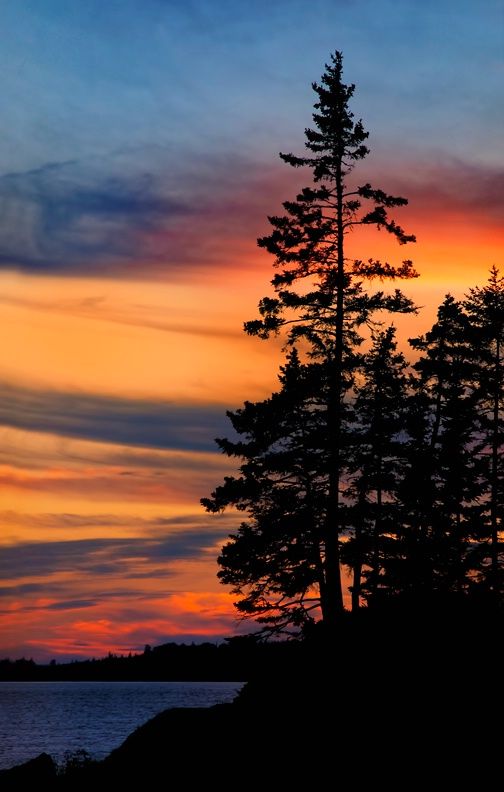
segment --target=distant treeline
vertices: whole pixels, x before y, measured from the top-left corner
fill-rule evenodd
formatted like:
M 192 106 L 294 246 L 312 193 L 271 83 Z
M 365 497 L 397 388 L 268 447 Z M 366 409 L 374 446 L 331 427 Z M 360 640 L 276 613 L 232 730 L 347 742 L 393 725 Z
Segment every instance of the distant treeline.
M 284 662 L 295 650 L 294 642 L 280 642 L 262 643 L 248 638 L 236 638 L 221 644 L 208 643 L 196 644 L 184 644 L 170 643 L 154 647 L 146 646 L 143 653 L 124 656 L 110 654 L 105 658 L 63 663 L 38 664 L 31 659 L 0 660 L 0 681 L 76 681 L 93 680 L 116 681 L 125 680 L 210 681 L 240 681 L 248 679 L 258 667 Z

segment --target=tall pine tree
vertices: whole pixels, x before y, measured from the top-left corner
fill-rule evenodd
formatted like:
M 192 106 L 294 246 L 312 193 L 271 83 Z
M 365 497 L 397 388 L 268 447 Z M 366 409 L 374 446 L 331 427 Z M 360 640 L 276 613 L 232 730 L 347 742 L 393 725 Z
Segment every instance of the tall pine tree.
M 389 217 L 389 210 L 407 204 L 406 199 L 389 195 L 367 183 L 359 185 L 350 180 L 354 166 L 370 152 L 364 142 L 369 138 L 360 120 L 356 121 L 348 106 L 356 86 L 343 83 L 341 53 L 335 52 L 319 84 L 312 83 L 317 99 L 313 116 L 315 128 L 306 130 L 306 147 L 310 156 L 299 157 L 289 153 L 279 155 L 289 166 L 311 170 L 312 184 L 301 191 L 294 200 L 283 203 L 286 214 L 268 218 L 274 230 L 258 243 L 274 256 L 277 273 L 272 281 L 276 296 L 264 298 L 259 305 L 261 319 L 246 323 L 246 331 L 264 338 L 285 328 L 289 344 L 302 339 L 309 354 L 327 367 L 326 442 L 327 505 L 323 533 L 323 560 L 327 593 L 327 607 L 323 618 L 328 626 L 334 626 L 344 608 L 340 558 L 340 535 L 344 529 L 342 487 L 345 471 L 345 408 L 359 362 L 356 351 L 362 340 L 361 327 L 371 324 L 376 311 L 409 312 L 414 310 L 412 303 L 397 288 L 392 294 L 364 289 L 364 281 L 416 277 L 411 260 L 405 260 L 397 267 L 378 259 L 352 260 L 345 255 L 346 236 L 358 226 L 372 226 L 387 231 L 402 245 L 416 240 Z
M 260 318 L 246 323 L 246 332 L 264 338 L 284 330 L 287 344 L 298 347 L 311 363 L 301 363 L 296 354 L 283 372 L 282 390 L 264 403 L 250 406 L 230 415 L 235 429 L 246 438 L 241 442 L 217 441 L 224 451 L 243 460 L 240 479 L 229 479 L 203 504 L 213 512 L 232 504 L 246 512 L 249 518 L 222 551 L 220 576 L 242 596 L 238 607 L 256 615 L 279 615 L 290 621 L 302 620 L 309 591 L 317 588 L 324 623 L 334 628 L 344 608 L 341 569 L 341 534 L 346 531 L 344 490 L 349 466 L 348 439 L 352 432 L 352 390 L 363 359 L 359 348 L 370 327 L 376 326 L 376 312 L 414 312 L 413 304 L 397 288 L 390 293 L 365 287 L 373 279 L 406 279 L 417 276 L 409 259 L 396 266 L 376 259 L 348 259 L 345 250 L 346 237 L 359 226 L 373 226 L 389 233 L 402 245 L 415 240 L 389 217 L 389 210 L 407 204 L 406 198 L 391 196 L 367 183 L 359 186 L 352 177 L 354 166 L 368 154 L 366 130 L 348 108 L 355 88 L 342 82 L 342 54 L 335 52 L 319 84 L 312 84 L 317 97 L 313 129 L 306 129 L 307 156 L 279 155 L 289 166 L 311 170 L 311 185 L 303 189 L 294 200 L 284 202 L 285 215 L 268 218 L 274 231 L 257 242 L 275 257 L 274 296 L 262 299 L 259 306 Z M 313 382 L 318 382 L 318 392 L 312 389 Z

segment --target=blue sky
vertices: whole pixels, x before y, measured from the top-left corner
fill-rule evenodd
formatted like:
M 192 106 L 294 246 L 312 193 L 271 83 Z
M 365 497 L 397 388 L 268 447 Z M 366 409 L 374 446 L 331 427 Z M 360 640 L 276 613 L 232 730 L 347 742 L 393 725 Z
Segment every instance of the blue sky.
M 182 151 L 199 153 L 230 148 L 270 157 L 267 145 L 299 141 L 299 125 L 308 121 L 311 100 L 308 75 L 319 75 L 329 52 L 339 48 L 344 51 L 346 71 L 360 87 L 356 103 L 377 139 L 401 146 L 428 146 L 472 158 L 489 157 L 494 146 L 488 125 L 503 124 L 502 83 L 504 64 L 504 7 L 501 0 L 454 0 L 442 2 L 338 0 L 259 2 L 131 0 L 65 0 L 6 0 L 0 13 L 3 37 L 0 59 L 3 77 L 2 112 L 9 120 L 0 153 L 2 171 L 36 168 L 51 161 L 103 156 L 129 150 L 132 166 L 155 165 L 157 145 L 163 149 L 162 164 Z M 472 150 L 472 145 L 486 141 L 485 152 Z

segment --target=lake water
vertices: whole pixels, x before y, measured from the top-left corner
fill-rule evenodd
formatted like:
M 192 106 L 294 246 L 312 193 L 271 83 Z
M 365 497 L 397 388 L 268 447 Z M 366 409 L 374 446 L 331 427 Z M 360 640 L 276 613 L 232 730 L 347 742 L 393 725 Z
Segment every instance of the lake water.
M 120 745 L 133 730 L 160 712 L 171 707 L 211 706 L 218 703 L 231 701 L 243 684 L 235 682 L 0 682 L 0 768 L 8 768 L 34 757 L 43 752 L 49 753 L 56 761 L 61 761 L 66 751 L 87 750 L 93 757 L 101 758 Z

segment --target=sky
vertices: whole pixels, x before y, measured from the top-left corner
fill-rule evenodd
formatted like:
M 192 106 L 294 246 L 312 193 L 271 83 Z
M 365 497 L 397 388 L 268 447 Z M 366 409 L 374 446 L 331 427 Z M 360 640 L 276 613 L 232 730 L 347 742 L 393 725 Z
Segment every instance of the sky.
M 247 338 L 242 322 L 255 317 L 258 299 L 269 292 L 272 262 L 255 240 L 268 232 L 267 219 L 310 178 L 280 162 L 278 151 L 302 152 L 314 100 L 310 82 L 319 79 L 332 51 L 343 51 L 345 80 L 357 84 L 352 109 L 370 132 L 371 155 L 359 166 L 358 179 L 410 198 L 396 218 L 418 241 L 408 252 L 422 276 L 405 290 L 424 310 L 398 326 L 403 339 L 426 330 L 443 295 L 483 284 L 491 265 L 502 266 L 504 187 L 504 0 L 253 0 L 4 0 L 0 7 L 3 130 L 0 139 L 0 306 L 4 339 L 0 349 L 0 656 L 67 659 L 133 651 L 169 640 L 216 640 L 244 629 L 233 614 L 233 596 L 216 580 L 218 550 L 237 524 L 236 514 L 206 515 L 198 504 L 234 467 L 217 452 L 213 438 L 230 432 L 224 411 L 271 393 L 282 358 L 281 343 Z M 404 254 L 370 233 L 351 238 L 352 253 L 363 259 L 385 251 L 399 261 Z

